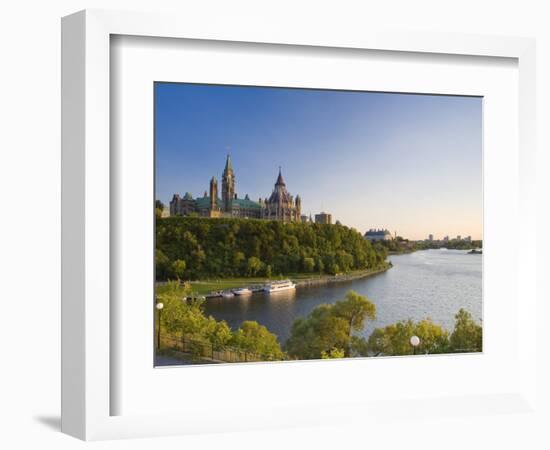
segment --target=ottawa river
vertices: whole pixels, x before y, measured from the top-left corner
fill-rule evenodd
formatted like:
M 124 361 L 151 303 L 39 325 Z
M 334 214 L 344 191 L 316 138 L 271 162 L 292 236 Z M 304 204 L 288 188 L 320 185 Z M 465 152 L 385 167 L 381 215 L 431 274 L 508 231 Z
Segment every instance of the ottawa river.
M 317 306 L 323 303 L 333 303 L 343 298 L 348 290 L 353 290 L 367 297 L 376 305 L 377 317 L 375 321 L 369 321 L 362 334 L 367 338 L 375 328 L 407 319 L 420 320 L 428 317 L 451 332 L 454 326 L 454 316 L 459 309 L 463 308 L 470 312 L 475 320 L 482 319 L 482 254 L 469 254 L 465 251 L 440 249 L 419 251 L 409 254 L 389 256 L 394 267 L 385 272 L 370 277 L 352 281 L 309 287 L 300 287 L 295 290 L 276 293 L 257 293 L 247 296 L 207 299 L 205 306 L 207 315 L 211 315 L 218 320 L 224 320 L 235 330 L 244 320 L 254 320 L 265 326 L 283 342 L 288 338 L 293 321 L 299 317 L 305 317 Z

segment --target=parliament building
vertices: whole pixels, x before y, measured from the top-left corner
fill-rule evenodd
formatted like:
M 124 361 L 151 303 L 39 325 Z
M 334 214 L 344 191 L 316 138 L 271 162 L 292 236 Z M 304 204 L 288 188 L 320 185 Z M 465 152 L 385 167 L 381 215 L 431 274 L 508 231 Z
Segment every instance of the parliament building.
M 274 188 L 270 196 L 263 199 L 260 197 L 258 201 L 252 201 L 247 194 L 244 198 L 238 198 L 236 191 L 236 179 L 230 156 L 228 154 L 222 176 L 221 198 L 219 192 L 217 179 L 213 176 L 210 181 L 209 192 L 205 191 L 203 196 L 195 198 L 188 192 L 182 198 L 179 194 L 175 194 L 170 202 L 170 216 L 180 216 L 197 215 L 203 217 L 224 217 L 247 218 L 274 220 L 285 222 L 295 222 L 303 220 L 301 214 L 301 200 L 298 194 L 295 198 L 288 192 L 280 169 Z

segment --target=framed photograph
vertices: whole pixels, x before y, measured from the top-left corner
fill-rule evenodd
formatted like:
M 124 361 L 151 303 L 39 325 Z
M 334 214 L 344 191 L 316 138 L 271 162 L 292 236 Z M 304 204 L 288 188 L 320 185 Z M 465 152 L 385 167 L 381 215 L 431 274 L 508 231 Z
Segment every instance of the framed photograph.
M 534 44 L 530 39 L 384 32 L 307 33 L 254 24 L 236 30 L 228 26 L 209 31 L 190 19 L 145 14 L 85 11 L 63 18 L 63 251 L 62 428 L 65 433 L 87 440 L 323 424 L 376 418 L 398 400 L 406 411 L 427 411 L 435 400 L 441 414 L 468 415 L 529 411 L 534 401 L 536 314 L 533 275 L 534 236 L 511 242 L 508 237 L 535 223 L 529 195 L 534 167 Z M 358 389 L 366 382 L 377 389 Z
M 482 352 L 482 97 L 294 88 L 161 82 L 154 85 L 155 113 L 156 221 L 155 225 L 156 323 L 156 366 L 177 365 L 467 353 Z

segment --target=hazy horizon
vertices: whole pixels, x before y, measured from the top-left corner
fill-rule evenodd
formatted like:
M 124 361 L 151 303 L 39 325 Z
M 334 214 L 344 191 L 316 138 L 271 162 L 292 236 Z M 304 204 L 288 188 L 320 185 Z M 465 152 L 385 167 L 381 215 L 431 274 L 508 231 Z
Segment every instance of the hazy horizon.
M 247 194 L 254 202 L 271 194 L 280 166 L 289 192 L 302 197 L 302 214 L 331 213 L 334 219 L 363 233 L 371 228 L 383 228 L 409 239 L 424 239 L 431 233 L 437 239 L 459 235 L 482 239 L 482 98 L 466 97 L 300 89 L 205 85 L 173 83 L 156 83 L 155 95 L 156 197 L 167 205 L 174 194 L 192 193 L 196 198 L 208 190 L 210 177 L 216 176 L 220 185 L 226 154 L 230 152 L 236 177 L 236 190 L 240 198 Z

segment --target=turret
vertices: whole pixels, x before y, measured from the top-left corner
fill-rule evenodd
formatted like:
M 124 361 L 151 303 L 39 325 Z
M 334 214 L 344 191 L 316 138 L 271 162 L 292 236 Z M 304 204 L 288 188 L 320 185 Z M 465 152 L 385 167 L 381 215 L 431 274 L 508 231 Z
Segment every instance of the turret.
M 210 181 L 210 209 L 214 211 L 217 207 L 217 202 L 218 190 L 217 179 L 213 176 L 211 180 Z

